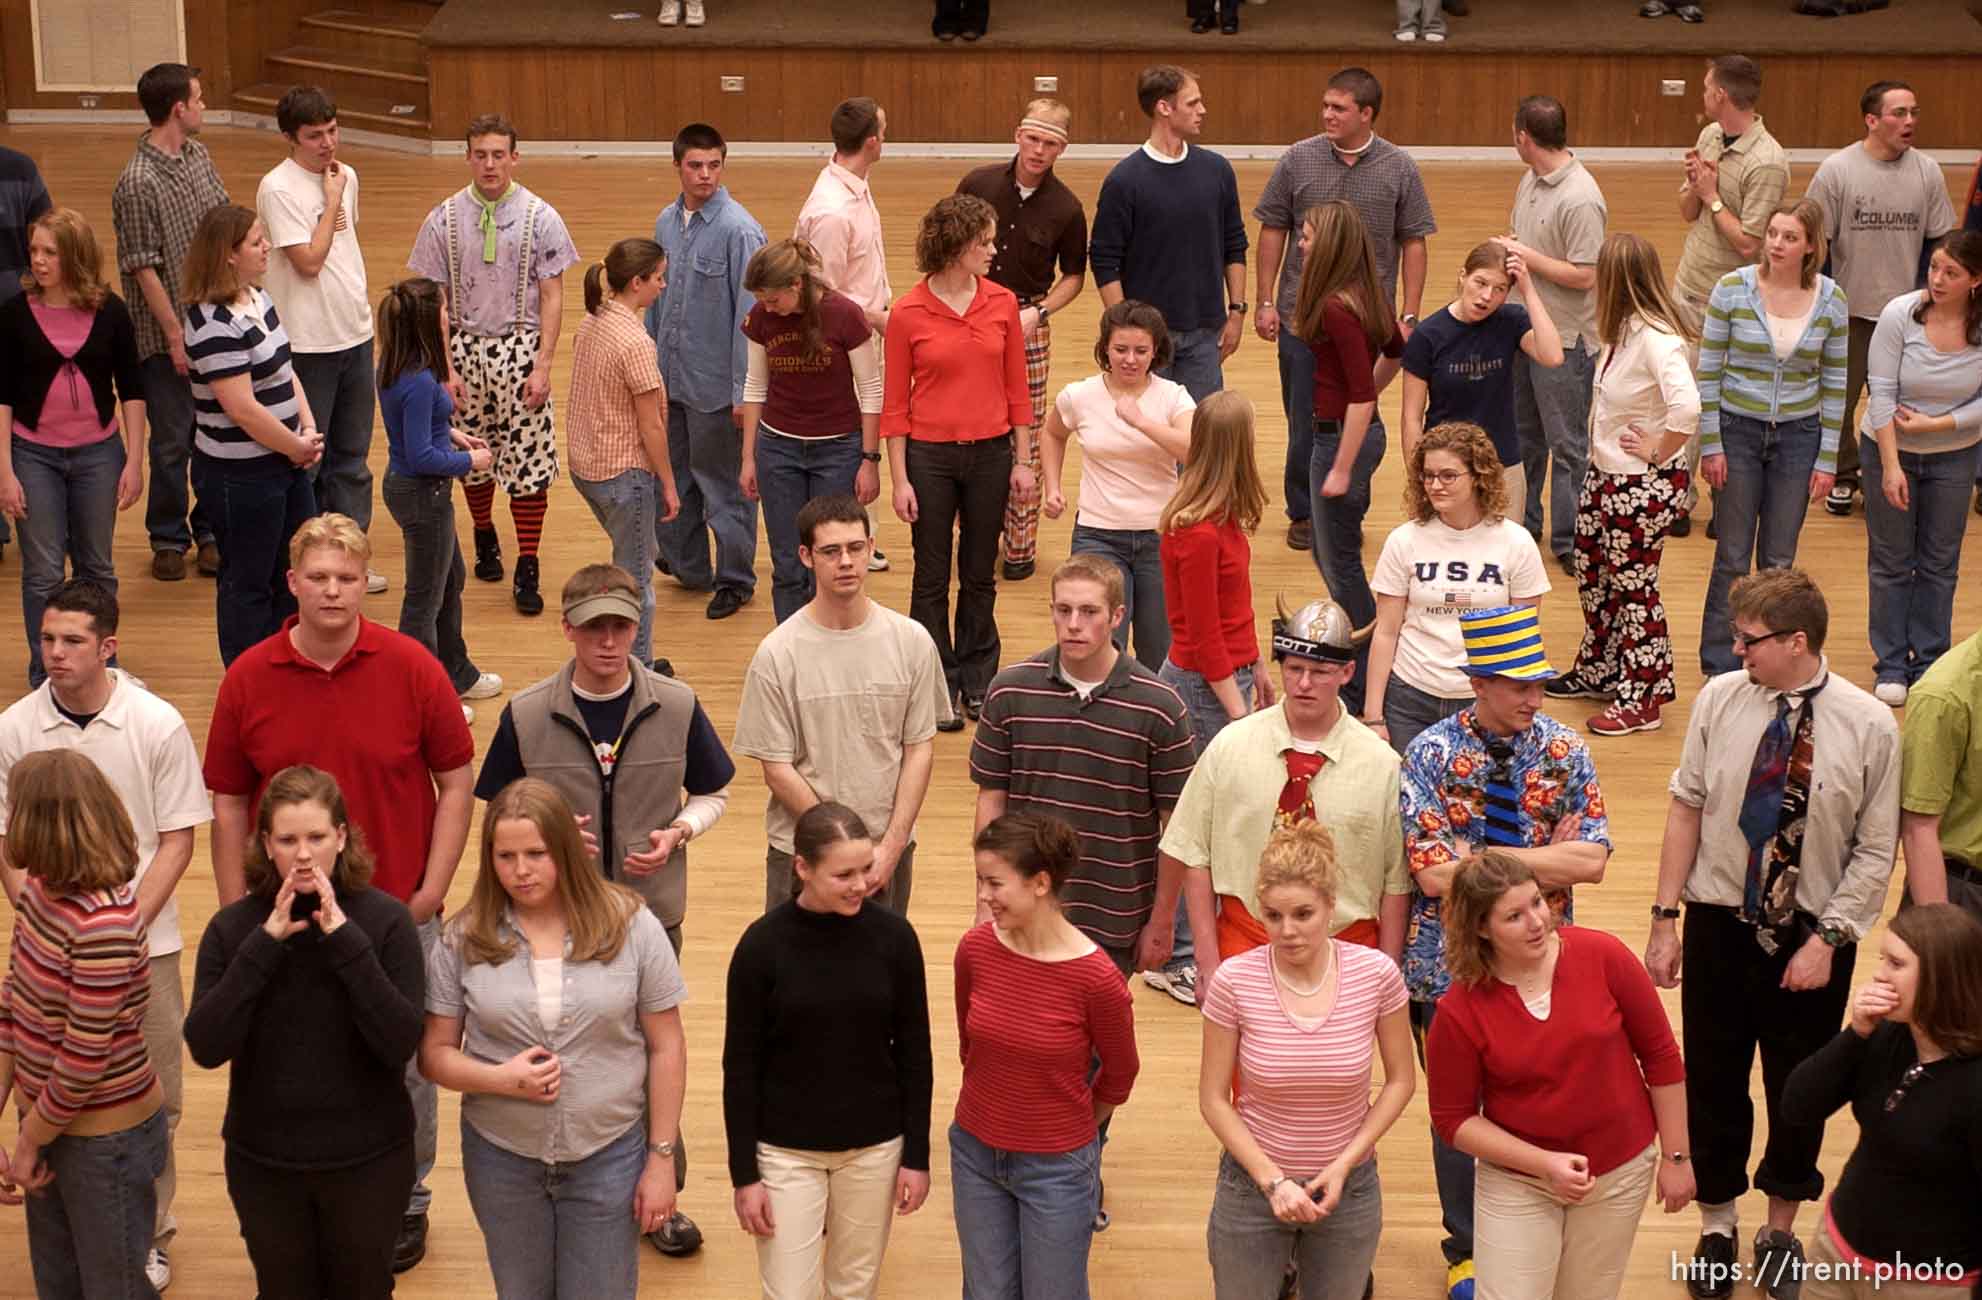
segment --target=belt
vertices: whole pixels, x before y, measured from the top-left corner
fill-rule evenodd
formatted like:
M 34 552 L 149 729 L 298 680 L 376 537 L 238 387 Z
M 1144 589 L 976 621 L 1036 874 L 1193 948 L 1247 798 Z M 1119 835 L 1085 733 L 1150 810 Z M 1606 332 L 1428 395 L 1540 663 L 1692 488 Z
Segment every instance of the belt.
M 929 446 L 951 445 L 956 446 L 969 446 L 1013 438 L 1012 430 L 1008 429 L 1002 432 L 967 438 L 933 439 L 919 439 Z
M 1982 872 L 1964 859 L 1943 853 L 1947 876 L 1960 878 L 1976 884 L 1982 884 Z

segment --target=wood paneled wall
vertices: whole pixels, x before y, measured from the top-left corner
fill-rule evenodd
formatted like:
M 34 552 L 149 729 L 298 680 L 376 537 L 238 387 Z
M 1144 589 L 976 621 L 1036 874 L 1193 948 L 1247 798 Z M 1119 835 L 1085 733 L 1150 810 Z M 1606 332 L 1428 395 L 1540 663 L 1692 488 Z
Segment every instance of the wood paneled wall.
M 226 108 L 234 81 L 231 71 L 230 30 L 235 24 L 252 22 L 253 12 L 274 8 L 295 0 L 182 0 L 188 62 L 202 68 L 202 90 L 209 108 Z M 34 0 L 0 0 L 0 49 L 4 49 L 4 60 L 0 64 L 0 87 L 4 88 L 4 105 L 10 109 L 76 109 L 81 107 L 78 92 L 40 93 L 36 91 L 32 10 Z M 99 95 L 99 109 L 138 109 L 135 90 L 124 93 Z
M 430 51 L 434 137 L 454 137 L 477 112 L 506 111 L 526 138 L 600 141 L 669 139 L 681 123 L 708 119 L 737 141 L 823 140 L 832 106 L 849 94 L 872 94 L 888 109 L 890 136 L 904 142 L 984 141 L 1006 139 L 1037 74 L 1059 77 L 1058 96 L 1074 109 L 1076 140 L 1128 143 L 1143 139 L 1147 128 L 1133 97 L 1134 78 L 1151 55 L 1063 51 L 1004 52 L 933 49 L 929 53 L 772 49 L 620 49 L 438 49 Z M 1381 129 L 1391 139 L 1428 147 L 1508 144 L 1512 108 L 1523 93 L 1552 92 L 1569 106 L 1573 142 L 1586 146 L 1671 147 L 1690 143 L 1698 131 L 1700 61 L 1692 55 L 1595 54 L 1579 58 L 1482 54 L 1465 58 L 1385 51 L 1363 59 L 1387 86 Z M 1982 61 L 1968 57 L 1877 59 L 1841 56 L 1766 58 L 1763 109 L 1772 132 L 1788 147 L 1834 147 L 1863 134 L 1856 106 L 1861 88 L 1877 78 L 1898 77 L 1914 83 L 1925 111 L 1918 143 L 1925 147 L 1972 148 L 1982 142 L 1982 97 L 1970 93 Z M 1287 142 L 1315 132 L 1323 70 L 1338 66 L 1335 55 L 1213 55 L 1181 50 L 1203 81 L 1210 111 L 1206 140 L 1251 143 Z M 744 75 L 745 94 L 723 94 L 719 77 Z M 1685 96 L 1660 97 L 1659 81 L 1685 79 Z

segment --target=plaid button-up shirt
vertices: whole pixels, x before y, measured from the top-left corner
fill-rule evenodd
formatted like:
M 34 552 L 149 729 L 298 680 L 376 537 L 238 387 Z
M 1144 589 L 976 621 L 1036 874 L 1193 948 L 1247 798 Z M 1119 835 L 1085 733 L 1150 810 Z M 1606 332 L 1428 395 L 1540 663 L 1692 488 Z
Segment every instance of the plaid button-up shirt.
M 141 135 L 134 155 L 121 174 L 113 192 L 112 207 L 123 295 L 130 305 L 140 356 L 146 358 L 169 350 L 166 334 L 151 312 L 135 274 L 146 266 L 156 271 L 173 306 L 175 317 L 181 313 L 180 280 L 184 260 L 201 219 L 211 210 L 230 199 L 205 147 L 195 140 L 187 140 L 176 157 L 157 149 L 146 134 Z

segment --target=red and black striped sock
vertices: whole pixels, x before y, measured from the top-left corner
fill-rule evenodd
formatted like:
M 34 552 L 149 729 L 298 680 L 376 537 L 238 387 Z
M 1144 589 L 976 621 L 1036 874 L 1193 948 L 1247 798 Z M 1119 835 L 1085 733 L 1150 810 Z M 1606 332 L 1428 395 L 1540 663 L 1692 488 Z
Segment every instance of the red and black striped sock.
M 492 480 L 474 485 L 464 484 L 464 492 L 474 527 L 477 531 L 494 532 L 493 501 L 496 488 Z
M 549 495 L 542 491 L 528 496 L 511 496 L 510 510 L 517 534 L 518 552 L 520 556 L 535 556 L 538 552 Z

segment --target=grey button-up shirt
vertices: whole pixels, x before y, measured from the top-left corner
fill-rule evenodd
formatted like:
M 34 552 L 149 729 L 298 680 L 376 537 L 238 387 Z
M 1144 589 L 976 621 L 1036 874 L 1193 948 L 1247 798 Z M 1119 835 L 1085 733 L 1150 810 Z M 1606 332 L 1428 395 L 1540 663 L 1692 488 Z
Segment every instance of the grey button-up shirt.
M 1307 209 L 1330 200 L 1343 199 L 1355 206 L 1367 229 L 1376 258 L 1378 278 L 1387 301 L 1394 303 L 1401 242 L 1429 237 L 1437 229 L 1417 166 L 1405 151 L 1375 135 L 1355 164 L 1345 164 L 1325 135 L 1317 135 L 1294 144 L 1279 160 L 1252 215 L 1265 227 L 1290 231 L 1275 304 L 1284 317 L 1294 311 L 1304 260 L 1297 238 Z

